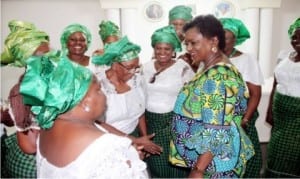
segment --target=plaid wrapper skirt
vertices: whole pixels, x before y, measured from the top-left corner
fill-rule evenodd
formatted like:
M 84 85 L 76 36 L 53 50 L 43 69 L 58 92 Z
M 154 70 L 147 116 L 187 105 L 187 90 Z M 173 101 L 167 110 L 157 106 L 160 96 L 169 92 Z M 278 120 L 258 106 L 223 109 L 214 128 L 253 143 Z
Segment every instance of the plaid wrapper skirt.
M 271 137 L 267 149 L 267 158 L 266 177 L 278 178 L 280 177 L 289 178 L 293 177 L 300 178 L 300 98 L 292 97 L 281 94 L 277 92 L 274 95 L 272 108 L 273 112 L 273 118 L 274 124 L 271 131 Z
M 147 127 L 148 134 L 155 133 L 155 136 L 153 140 L 155 143 L 163 147 L 163 151 L 161 155 L 152 155 L 145 160 L 147 163 L 150 174 L 152 178 L 187 178 L 190 172 L 190 169 L 176 166 L 172 165 L 169 161 L 169 151 L 171 136 L 171 123 L 172 117 L 174 113 L 172 112 L 161 114 L 153 113 L 146 111 L 145 115 L 146 119 Z
M 1 170 L 5 176 L 4 177 L 1 173 L 1 177 L 8 178 L 36 178 L 36 160 L 35 155 L 30 155 L 23 152 L 22 152 L 17 143 L 17 138 L 16 133 L 13 134 L 7 137 L 3 138 L 3 141 L 1 141 L 1 152 L 3 152 L 3 158 L 1 158 Z
M 254 147 L 255 153 L 255 155 L 248 161 L 247 161 L 245 174 L 244 175 L 243 177 L 246 178 L 259 178 L 260 176 L 260 172 L 262 168 L 262 154 L 259 140 L 258 135 L 257 128 L 256 130 L 255 124 L 259 115 L 257 111 L 256 111 L 253 116 L 249 122 L 248 126 L 246 128 L 246 133 L 250 139 Z

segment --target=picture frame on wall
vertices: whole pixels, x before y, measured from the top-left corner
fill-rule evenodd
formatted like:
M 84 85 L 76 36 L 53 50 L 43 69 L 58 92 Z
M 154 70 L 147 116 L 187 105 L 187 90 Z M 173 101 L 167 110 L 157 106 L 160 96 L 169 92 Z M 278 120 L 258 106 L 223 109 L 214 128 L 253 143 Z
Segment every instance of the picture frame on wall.
M 222 1 L 218 1 L 214 6 L 214 10 L 213 8 L 214 14 L 215 16 L 219 18 L 226 17 L 230 17 L 230 18 L 235 16 L 236 7 L 235 6 L 231 1 L 227 0 L 220 0 Z
M 150 2 L 145 5 L 143 13 L 144 13 L 145 18 L 149 21 L 157 22 L 158 21 L 162 20 L 163 17 L 165 12 L 164 13 L 164 9 L 161 3 L 157 1 L 152 1 Z

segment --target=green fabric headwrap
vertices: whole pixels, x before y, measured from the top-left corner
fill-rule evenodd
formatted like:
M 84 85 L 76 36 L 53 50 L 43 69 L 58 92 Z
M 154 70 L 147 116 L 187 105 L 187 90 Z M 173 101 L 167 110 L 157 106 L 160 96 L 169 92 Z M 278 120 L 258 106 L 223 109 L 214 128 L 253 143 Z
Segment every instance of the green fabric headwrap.
M 92 58 L 92 62 L 97 65 L 106 65 L 110 66 L 115 62 L 120 62 L 129 61 L 134 59 L 138 57 L 138 55 L 141 50 L 140 46 L 133 43 L 128 40 L 127 36 L 125 36 L 118 41 L 108 44 L 104 46 L 104 54 L 103 54 L 99 56 L 93 56 Z
M 290 25 L 290 26 L 288 30 L 288 33 L 290 40 L 292 36 L 297 29 L 300 28 L 300 18 L 299 18 L 297 19 L 296 19 L 294 23 Z
M 5 41 L 5 44 L 3 52 L 1 54 L 1 65 L 10 65 L 18 67 L 24 67 L 26 64 L 25 60 L 33 54 L 40 45 L 44 42 L 48 43 L 49 41 L 49 37 L 45 32 L 41 31 L 38 30 L 32 23 L 14 20 L 11 20 L 8 25 L 10 29 L 10 33 L 7 37 Z
M 235 47 L 236 46 L 242 44 L 245 40 L 250 38 L 250 34 L 248 30 L 242 21 L 238 19 L 232 18 L 220 18 L 220 20 L 222 24 L 224 29 L 227 30 L 231 31 L 234 35 L 236 39 Z
M 114 36 L 121 37 L 121 33 L 118 26 L 111 21 L 102 21 L 99 25 L 100 31 L 99 29 L 99 34 L 103 42 L 104 40 L 105 42 L 105 39 L 109 36 Z
M 176 19 L 182 19 L 186 21 L 190 21 L 193 17 L 192 14 L 192 10 L 191 8 L 187 6 L 179 5 L 180 6 L 176 6 L 172 8 L 169 12 L 169 21 L 172 21 Z
M 88 49 L 91 43 L 92 38 L 91 33 L 87 27 L 83 25 L 75 23 L 68 26 L 64 29 L 60 39 L 63 54 L 66 55 L 68 54 L 67 44 L 69 36 L 76 32 L 80 32 L 83 33 L 86 39 L 87 43 L 87 45 Z
M 171 44 L 174 49 L 174 51 L 179 52 L 182 50 L 181 46 L 181 42 L 177 35 L 177 34 L 173 26 L 171 25 L 169 25 L 156 30 L 152 35 L 151 38 L 151 44 L 154 49 L 155 44 L 160 43 L 166 43 Z
M 27 68 L 20 87 L 20 92 L 23 97 L 23 103 L 32 106 L 31 110 L 36 116 L 37 122 L 41 128 L 48 129 L 52 127 L 55 119 L 58 115 L 70 110 L 83 99 L 91 83 L 92 73 L 86 68 L 67 59 L 67 57 L 62 57 L 36 56 L 32 56 L 27 61 Z

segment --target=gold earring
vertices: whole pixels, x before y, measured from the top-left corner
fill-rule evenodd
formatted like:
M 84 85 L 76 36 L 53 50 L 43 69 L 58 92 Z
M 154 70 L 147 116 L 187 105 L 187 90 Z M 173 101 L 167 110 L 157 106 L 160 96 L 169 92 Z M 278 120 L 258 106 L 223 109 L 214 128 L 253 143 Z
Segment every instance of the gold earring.
M 211 49 L 213 53 L 216 53 L 218 51 L 217 47 L 212 47 L 212 49 Z

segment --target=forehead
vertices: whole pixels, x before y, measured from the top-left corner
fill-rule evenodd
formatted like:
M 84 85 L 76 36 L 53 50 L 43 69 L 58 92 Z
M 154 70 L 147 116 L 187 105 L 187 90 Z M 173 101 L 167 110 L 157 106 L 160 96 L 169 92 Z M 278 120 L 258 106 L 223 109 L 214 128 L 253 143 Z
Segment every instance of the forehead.
M 74 37 L 81 37 L 85 38 L 85 36 L 83 32 L 78 31 L 76 32 L 75 32 L 71 34 L 70 34 L 69 38 Z
M 224 29 L 225 33 L 225 36 L 232 37 L 234 37 L 233 31 L 232 33 L 230 30 Z
M 192 40 L 196 38 L 201 38 L 199 37 L 203 38 L 203 36 L 199 30 L 195 27 L 188 29 L 185 33 L 185 38 L 186 42 L 188 40 Z
M 293 35 L 299 35 L 300 33 L 300 27 L 298 28 L 294 31 Z
M 121 64 L 127 66 L 138 65 L 139 63 L 139 58 L 138 57 L 134 59 L 129 61 L 120 62 Z
M 186 21 L 182 19 L 175 19 L 170 22 L 172 24 L 186 24 Z
M 172 45 L 168 43 L 164 42 L 158 42 L 160 43 L 156 43 L 155 46 L 155 47 L 160 48 L 172 48 Z
M 104 43 L 111 43 L 116 41 L 119 40 L 119 37 L 114 35 L 110 35 L 112 36 L 108 36 L 105 40 Z

